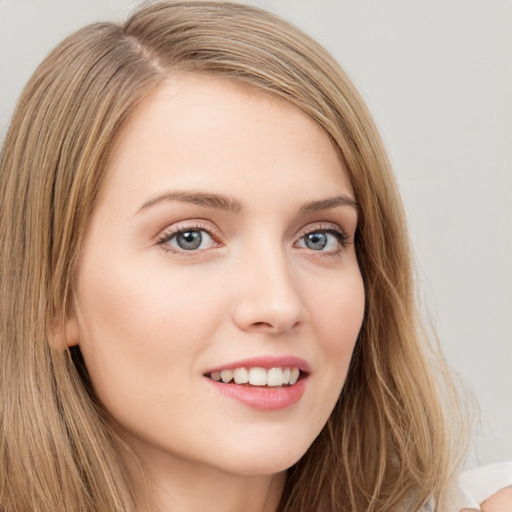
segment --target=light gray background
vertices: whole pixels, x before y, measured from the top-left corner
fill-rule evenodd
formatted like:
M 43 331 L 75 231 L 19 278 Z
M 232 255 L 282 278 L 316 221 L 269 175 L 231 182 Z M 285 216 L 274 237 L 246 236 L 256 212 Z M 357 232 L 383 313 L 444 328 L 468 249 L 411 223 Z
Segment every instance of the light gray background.
M 403 193 L 415 249 L 422 294 L 449 359 L 481 403 L 482 420 L 468 466 L 512 458 L 512 203 L 512 2 L 500 0 L 252 0 L 254 4 L 279 13 L 310 33 L 330 50 L 350 74 L 370 106 L 387 144 Z M 0 134 L 3 138 L 15 101 L 28 77 L 45 54 L 68 33 L 90 21 L 122 19 L 139 1 L 117 0 L 0 0 Z

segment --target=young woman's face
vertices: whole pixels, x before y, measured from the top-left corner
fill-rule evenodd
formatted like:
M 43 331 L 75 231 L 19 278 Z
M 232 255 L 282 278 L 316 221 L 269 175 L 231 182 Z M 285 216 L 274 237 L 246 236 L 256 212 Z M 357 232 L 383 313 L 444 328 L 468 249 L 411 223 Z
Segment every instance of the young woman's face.
M 237 474 L 262 475 L 282 471 L 300 458 L 324 426 L 342 389 L 364 313 L 364 291 L 353 242 L 358 218 L 351 184 L 325 132 L 300 110 L 282 100 L 240 84 L 214 78 L 184 77 L 167 82 L 138 107 L 126 124 L 111 161 L 86 234 L 78 266 L 74 312 L 67 325 L 68 345 L 79 344 L 98 397 L 124 441 L 144 460 L 152 464 L 185 461 Z

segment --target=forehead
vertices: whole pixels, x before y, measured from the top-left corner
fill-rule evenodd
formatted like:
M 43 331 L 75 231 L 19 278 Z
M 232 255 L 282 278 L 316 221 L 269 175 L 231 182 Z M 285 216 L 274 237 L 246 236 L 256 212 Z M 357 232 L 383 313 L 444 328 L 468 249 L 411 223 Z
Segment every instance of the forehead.
M 353 195 L 351 184 L 328 135 L 319 125 L 294 105 L 274 95 L 236 81 L 208 76 L 183 75 L 169 79 L 144 99 L 131 114 L 122 129 L 107 172 L 107 181 L 118 190 L 131 181 L 137 192 L 155 193 L 160 188 L 206 188 L 214 192 L 224 193 L 227 186 L 236 189 L 237 183 L 241 192 L 261 189 L 261 181 L 265 180 L 266 189 L 287 189 L 291 192 L 300 185 L 303 193 L 305 187 L 324 195 L 336 186 Z

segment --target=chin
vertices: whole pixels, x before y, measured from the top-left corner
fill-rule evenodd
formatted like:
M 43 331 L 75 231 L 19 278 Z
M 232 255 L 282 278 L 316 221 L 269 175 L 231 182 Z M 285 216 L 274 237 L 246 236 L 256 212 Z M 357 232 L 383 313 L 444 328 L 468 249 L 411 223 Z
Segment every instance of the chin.
M 300 460 L 309 447 L 309 445 L 298 448 L 296 447 L 291 447 L 285 450 L 282 445 L 280 449 L 266 449 L 245 450 L 237 456 L 233 454 L 226 462 L 224 466 L 226 471 L 230 473 L 246 476 L 266 476 L 280 473 L 288 469 Z

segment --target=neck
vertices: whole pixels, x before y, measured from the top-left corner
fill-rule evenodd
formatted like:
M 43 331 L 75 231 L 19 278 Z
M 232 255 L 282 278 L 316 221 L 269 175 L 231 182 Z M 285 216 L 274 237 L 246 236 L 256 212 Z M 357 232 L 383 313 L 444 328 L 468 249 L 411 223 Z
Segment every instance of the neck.
M 128 455 L 123 456 L 133 488 L 137 512 L 204 512 L 204 510 L 221 510 L 225 512 L 276 512 L 286 479 L 286 472 L 270 475 L 261 475 L 253 476 L 234 474 L 206 464 L 200 464 L 174 456 L 154 455 L 148 465 L 148 460 L 142 460 L 133 453 Z

